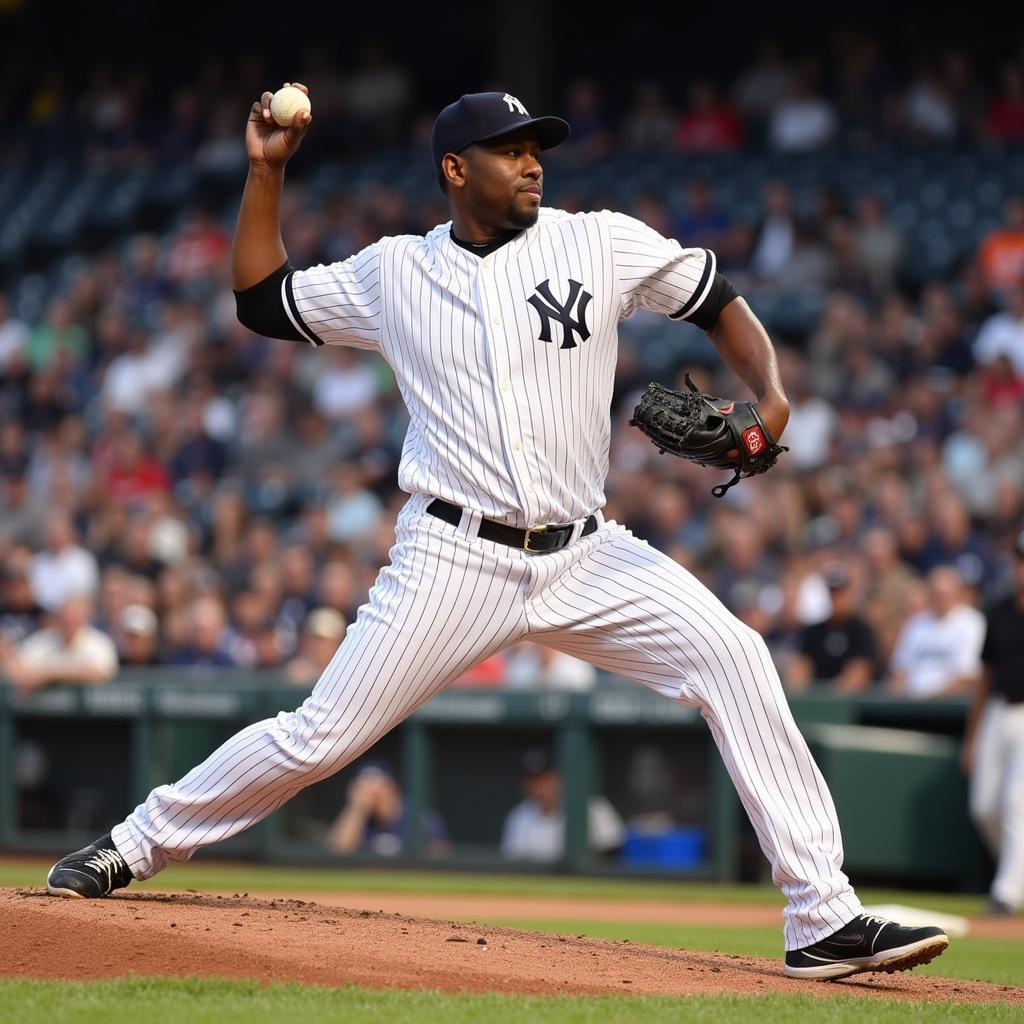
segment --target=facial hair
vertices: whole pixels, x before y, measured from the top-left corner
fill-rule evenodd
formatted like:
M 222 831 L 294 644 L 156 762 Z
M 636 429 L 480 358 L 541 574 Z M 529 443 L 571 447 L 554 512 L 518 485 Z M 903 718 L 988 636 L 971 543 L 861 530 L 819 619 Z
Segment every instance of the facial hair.
M 508 223 L 518 228 L 528 228 L 533 226 L 537 221 L 539 214 L 539 205 L 533 209 L 525 211 L 517 207 L 514 203 L 510 203 L 506 213 Z

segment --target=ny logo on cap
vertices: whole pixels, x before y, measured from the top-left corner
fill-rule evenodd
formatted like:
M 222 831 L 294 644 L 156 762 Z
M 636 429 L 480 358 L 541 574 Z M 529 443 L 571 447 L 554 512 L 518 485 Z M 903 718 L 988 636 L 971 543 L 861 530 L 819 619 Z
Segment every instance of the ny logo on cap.
M 503 100 L 508 106 L 509 112 L 518 111 L 519 114 L 525 117 L 529 117 L 528 112 L 519 99 L 507 93 L 503 96 Z
M 562 349 L 577 347 L 573 332 L 580 334 L 580 341 L 586 341 L 591 333 L 586 322 L 586 312 L 593 295 L 583 290 L 580 282 L 570 279 L 568 298 L 564 304 L 560 304 L 551 293 L 549 279 L 536 286 L 536 293 L 527 300 L 541 316 L 541 329 L 538 340 L 550 343 L 552 339 L 550 331 L 551 321 L 556 320 L 562 325 L 563 331 Z M 572 315 L 573 306 L 577 306 L 576 319 Z

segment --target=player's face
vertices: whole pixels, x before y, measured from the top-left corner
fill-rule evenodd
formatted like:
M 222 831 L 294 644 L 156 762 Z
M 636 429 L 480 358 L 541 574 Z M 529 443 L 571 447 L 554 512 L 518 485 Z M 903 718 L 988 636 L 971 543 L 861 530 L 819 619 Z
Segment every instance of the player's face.
M 498 139 L 475 144 L 464 151 L 466 187 L 465 198 L 480 215 L 488 217 L 495 226 L 509 228 L 531 227 L 536 221 L 540 210 L 543 185 L 543 173 L 539 158 L 542 149 L 531 131 L 511 133 Z

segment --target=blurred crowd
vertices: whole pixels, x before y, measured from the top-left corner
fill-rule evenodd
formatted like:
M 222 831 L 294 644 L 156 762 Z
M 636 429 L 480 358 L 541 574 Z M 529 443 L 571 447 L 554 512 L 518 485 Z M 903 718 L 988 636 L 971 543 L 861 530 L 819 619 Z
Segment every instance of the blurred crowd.
M 362 351 L 260 339 L 237 322 L 229 272 L 230 225 L 195 207 L 162 233 L 141 233 L 79 263 L 39 316 L 25 323 L 0 290 L 0 673 L 25 691 L 58 679 L 101 682 L 122 666 L 201 666 L 273 669 L 308 687 L 326 665 L 388 556 L 401 495 L 394 484 L 408 419 L 388 366 Z M 713 183 L 693 178 L 633 199 L 625 210 L 686 245 L 710 247 L 742 294 L 817 297 L 822 311 L 809 328 L 775 335 L 792 409 L 785 456 L 774 471 L 713 500 L 714 473 L 658 454 L 627 422 L 650 373 L 646 339 L 667 322 L 641 312 L 622 325 L 606 512 L 683 563 L 768 640 L 785 681 L 795 692 L 823 679 L 846 691 L 880 684 L 917 697 L 959 692 L 977 668 L 979 608 L 1012 586 L 1015 541 L 1024 521 L 1024 197 L 1008 198 L 1001 223 L 947 276 L 916 284 L 906 237 L 871 188 L 853 195 L 822 181 L 814 197 L 797 197 L 785 182 L 765 182 L 757 218 L 741 219 L 719 200 Z M 725 91 L 703 82 L 672 102 L 653 85 L 639 85 L 629 107 L 612 116 L 594 83 L 573 82 L 562 109 L 573 125 L 572 154 L 597 158 L 613 146 L 711 152 L 752 144 L 793 150 L 836 144 L 864 148 L 888 132 L 922 141 L 1024 140 L 1024 91 L 1020 64 L 1007 65 L 996 87 L 983 88 L 967 57 L 952 48 L 932 65 L 896 75 L 869 39 L 838 36 L 828 77 L 814 61 L 788 59 L 771 42 Z M 265 83 L 255 62 L 233 72 L 212 63 L 196 86 L 180 89 L 160 111 L 142 78 L 123 81 L 98 68 L 86 92 L 71 91 L 57 72 L 38 81 L 13 79 L 0 95 L 24 95 L 21 141 L 31 150 L 76 129 L 90 151 L 244 166 L 240 112 Z M 289 183 L 282 212 L 284 237 L 295 266 L 342 259 L 385 234 L 425 230 L 449 218 L 440 195 L 417 204 L 383 181 L 364 191 L 315 202 L 301 183 Z M 369 48 L 358 70 L 342 77 L 314 52 L 305 76 L 315 97 L 318 135 L 346 151 L 354 138 L 385 145 L 434 116 L 415 114 L 415 83 L 378 48 Z M 463 681 L 475 685 L 592 686 L 595 670 L 532 644 L 482 664 Z M 738 395 L 738 386 L 706 350 L 697 362 L 674 361 L 678 384 L 687 368 L 707 392 Z M 617 203 L 616 197 L 560 192 L 556 167 L 549 180 L 550 205 L 571 209 Z M 225 97 L 212 111 L 199 102 L 199 90 Z M 937 669 L 921 677 L 922 651 Z
M 629 90 L 605 89 L 597 78 L 579 77 L 565 83 L 560 96 L 546 98 L 573 126 L 573 136 L 558 157 L 594 158 L 616 147 L 638 152 L 719 153 L 760 146 L 796 153 L 831 147 L 862 152 L 882 146 L 917 147 L 1024 141 L 1024 61 L 1019 51 L 996 63 L 953 40 L 916 60 L 860 30 L 839 28 L 820 40 L 812 52 L 795 52 L 773 39 L 762 39 L 749 66 L 730 69 L 722 79 L 684 80 L 673 90 L 652 79 L 640 80 Z M 85 154 L 102 161 L 131 161 L 151 156 L 172 164 L 187 160 L 208 171 L 232 170 L 245 162 L 237 127 L 238 111 L 246 109 L 270 83 L 265 63 L 254 55 L 207 58 L 190 82 L 169 90 L 143 68 L 123 70 L 101 62 L 73 72 L 63 65 L 32 62 L 13 56 L 0 71 L 0 115 L 12 130 L 5 141 L 12 155 Z M 421 109 L 424 84 L 380 42 L 352 43 L 359 56 L 345 65 L 324 46 L 310 48 L 293 73 L 310 87 L 317 124 L 319 153 L 348 156 L 417 139 L 425 145 L 435 111 Z

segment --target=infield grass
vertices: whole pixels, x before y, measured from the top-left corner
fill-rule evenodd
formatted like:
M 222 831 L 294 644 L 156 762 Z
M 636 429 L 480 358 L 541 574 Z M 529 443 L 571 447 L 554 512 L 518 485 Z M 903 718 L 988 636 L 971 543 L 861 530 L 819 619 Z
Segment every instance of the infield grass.
M 805 1024 L 825 1021 L 832 1024 L 1010 1024 L 1021 1021 L 1021 1008 L 998 1004 L 909 1003 L 844 996 L 768 995 L 757 997 L 532 997 L 470 994 L 450 995 L 427 991 L 332 989 L 292 984 L 261 986 L 257 983 L 199 979 L 173 980 L 131 978 L 108 982 L 0 982 L 0 1021 L 22 1024 L 283 1024 L 295 1021 L 311 1024 L 358 1021 L 362 1024 L 393 1024 L 410 1020 L 418 1024 L 608 1024 Z

